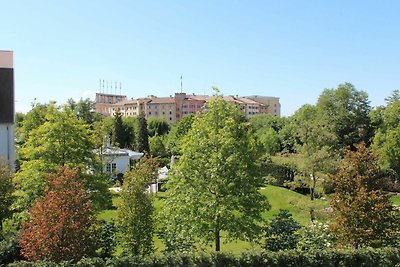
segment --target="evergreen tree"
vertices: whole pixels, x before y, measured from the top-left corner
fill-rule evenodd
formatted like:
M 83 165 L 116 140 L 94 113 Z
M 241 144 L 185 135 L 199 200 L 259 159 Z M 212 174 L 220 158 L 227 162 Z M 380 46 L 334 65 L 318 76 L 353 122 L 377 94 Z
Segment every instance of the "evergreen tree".
M 115 113 L 114 124 L 114 141 L 113 139 L 114 145 L 115 145 L 121 148 L 124 148 L 126 144 L 125 143 L 125 131 L 122 119 L 122 115 L 118 110 L 116 114 Z
M 147 127 L 147 122 L 145 117 L 143 113 L 142 112 L 139 116 L 138 125 L 138 131 L 137 146 L 137 150 L 140 152 L 148 152 L 150 151 L 149 146 L 148 136 Z
M 298 222 L 297 222 L 292 218 L 292 214 L 287 210 L 282 210 L 282 208 L 279 212 L 267 227 L 266 234 L 265 248 L 272 251 L 286 250 L 291 249 L 295 249 L 299 240 L 300 236 L 297 231 L 301 228 Z

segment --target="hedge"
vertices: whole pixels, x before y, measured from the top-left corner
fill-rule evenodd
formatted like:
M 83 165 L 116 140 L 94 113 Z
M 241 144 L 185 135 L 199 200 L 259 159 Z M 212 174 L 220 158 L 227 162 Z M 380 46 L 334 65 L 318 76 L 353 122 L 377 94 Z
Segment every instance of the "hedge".
M 335 249 L 325 250 L 317 250 L 305 252 L 294 250 L 276 252 L 264 251 L 247 251 L 240 255 L 235 255 L 228 253 L 220 253 L 172 254 L 152 255 L 144 258 L 134 257 L 117 257 L 109 259 L 93 258 L 84 258 L 77 262 L 64 262 L 58 263 L 42 261 L 40 262 L 15 262 L 8 265 L 14 267 L 67 267 L 71 266 L 86 267 L 108 267 L 112 266 L 121 267 L 136 266 L 140 267 L 189 266 L 198 266 L 202 267 L 221 266 L 235 266 L 286 267 L 297 266 L 301 267 L 326 266 L 364 266 L 368 267 L 383 266 L 395 266 L 400 264 L 400 249 L 396 248 L 384 248 L 380 249 L 364 248 L 355 250 L 356 249 L 339 250 Z

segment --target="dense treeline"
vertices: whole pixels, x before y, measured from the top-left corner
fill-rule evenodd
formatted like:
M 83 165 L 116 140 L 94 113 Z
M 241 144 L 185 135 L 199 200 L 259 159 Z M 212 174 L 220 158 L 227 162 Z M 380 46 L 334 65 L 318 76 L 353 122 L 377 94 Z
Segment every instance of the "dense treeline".
M 367 94 L 348 83 L 322 92 L 315 105 L 304 105 L 291 116 L 282 118 L 269 115 L 257 115 L 249 119 L 235 106 L 222 100 L 218 93 L 205 112 L 184 117 L 177 125 L 170 125 L 161 119 L 124 118 L 118 111 L 116 117 L 104 117 L 93 112 L 94 104 L 91 100 L 70 101 L 65 105 L 59 106 L 52 102 L 47 104 L 34 104 L 30 113 L 16 115 L 17 169 L 13 176 L 4 164 L 0 164 L 0 243 L 1 265 L 17 259 L 65 261 L 96 266 L 133 264 L 140 260 L 145 266 L 162 265 L 221 265 L 244 266 L 254 264 L 261 266 L 318 266 L 322 262 L 327 266 L 352 265 L 356 259 L 365 259 L 366 265 L 374 263 L 387 264 L 398 263 L 397 250 L 388 248 L 379 250 L 365 249 L 398 246 L 399 212 L 391 203 L 387 191 L 399 191 L 400 159 L 400 93 L 396 91 L 386 99 L 387 105 L 371 108 Z M 311 203 L 322 197 L 332 200 L 322 224 L 313 204 L 309 205 L 310 223 L 304 226 L 295 221 L 288 210 L 281 210 L 269 221 L 262 215 L 271 208 L 268 197 L 260 193 L 260 188 L 269 184 L 286 187 L 309 195 Z M 114 222 L 100 222 L 94 218 L 100 211 L 112 208 L 112 195 L 108 188 L 118 183 L 108 173 L 104 173 L 101 156 L 94 153 L 111 147 L 127 148 L 146 153 L 140 162 L 131 162 L 131 170 L 126 173 Z M 227 254 L 197 255 L 192 253 L 206 248 L 221 251 L 223 235 L 228 240 L 241 240 L 250 243 L 261 249 L 255 255 L 245 254 L 237 257 Z M 154 196 L 146 189 L 156 178 L 158 168 L 166 165 L 171 169 L 158 210 L 154 208 Z M 156 235 L 167 251 L 162 255 L 156 255 L 154 241 Z M 126 256 L 107 260 L 99 258 L 80 259 L 84 257 L 113 257 L 118 249 Z M 358 250 L 336 250 L 332 248 L 353 248 Z M 170 254 L 184 251 L 186 256 Z M 16 263 L 17 266 L 29 266 L 29 263 Z

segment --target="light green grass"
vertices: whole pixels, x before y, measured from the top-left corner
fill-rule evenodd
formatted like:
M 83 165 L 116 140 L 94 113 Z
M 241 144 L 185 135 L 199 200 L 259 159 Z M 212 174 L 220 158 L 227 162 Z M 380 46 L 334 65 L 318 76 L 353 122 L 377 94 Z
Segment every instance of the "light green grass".
M 309 196 L 305 196 L 284 188 L 273 186 L 267 186 L 259 191 L 264 195 L 266 195 L 271 206 L 270 210 L 263 213 L 263 218 L 269 221 L 278 213 L 280 209 L 288 209 L 293 215 L 294 219 L 298 221 L 302 225 L 307 225 L 310 221 L 310 208 L 314 208 L 316 219 L 320 221 L 326 221 L 329 217 L 329 213 L 325 211 L 325 208 L 329 207 L 329 200 L 321 199 L 316 199 L 312 202 Z M 243 241 L 236 241 L 226 242 L 225 233 L 221 233 L 221 250 L 237 254 L 241 253 L 245 250 L 257 249 L 261 247 L 258 245 Z M 117 205 L 122 201 L 118 194 L 113 194 L 113 209 L 105 210 L 98 214 L 97 218 L 108 221 L 115 220 L 117 215 Z M 166 197 L 164 192 L 160 192 L 154 195 L 154 200 L 153 204 L 156 212 L 162 210 L 163 204 L 163 199 Z M 161 252 L 165 247 L 161 240 L 155 234 L 154 239 L 155 248 L 157 252 Z M 212 251 L 214 247 L 201 245 L 201 248 L 206 251 Z M 397 199 L 400 204 L 400 195 Z M 157 225 L 158 229 L 162 225 Z
M 390 199 L 394 205 L 399 206 L 400 206 L 400 194 L 395 194 L 397 195 L 392 195 L 390 198 Z

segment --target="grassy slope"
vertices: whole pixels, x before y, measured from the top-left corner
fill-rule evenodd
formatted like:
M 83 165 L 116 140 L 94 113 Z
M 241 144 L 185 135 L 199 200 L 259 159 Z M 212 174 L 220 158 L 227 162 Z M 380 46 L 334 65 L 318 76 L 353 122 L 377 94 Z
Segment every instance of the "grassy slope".
M 263 195 L 267 196 L 271 206 L 271 209 L 263 214 L 263 217 L 267 220 L 271 219 L 278 213 L 279 209 L 288 209 L 293 215 L 293 216 L 300 224 L 305 225 L 309 223 L 310 219 L 309 212 L 310 208 L 314 208 L 317 219 L 323 221 L 327 220 L 327 214 L 323 209 L 329 206 L 329 201 L 320 199 L 311 201 L 309 197 L 300 194 L 287 189 L 274 186 L 267 186 L 260 191 Z M 234 253 L 238 253 L 246 249 L 252 249 L 253 247 L 250 243 L 241 241 L 225 243 L 223 238 L 221 247 L 223 251 L 229 251 Z M 113 204 L 116 208 L 109 210 L 105 210 L 98 215 L 98 219 L 102 219 L 109 221 L 113 219 L 115 220 L 117 211 L 116 207 L 120 200 L 119 195 L 115 194 L 113 198 Z M 162 209 L 162 198 L 164 197 L 164 193 L 158 193 L 155 199 L 154 204 L 156 211 Z M 163 249 L 163 243 L 155 236 L 155 246 L 159 251 Z M 259 246 L 253 245 L 257 247 Z

